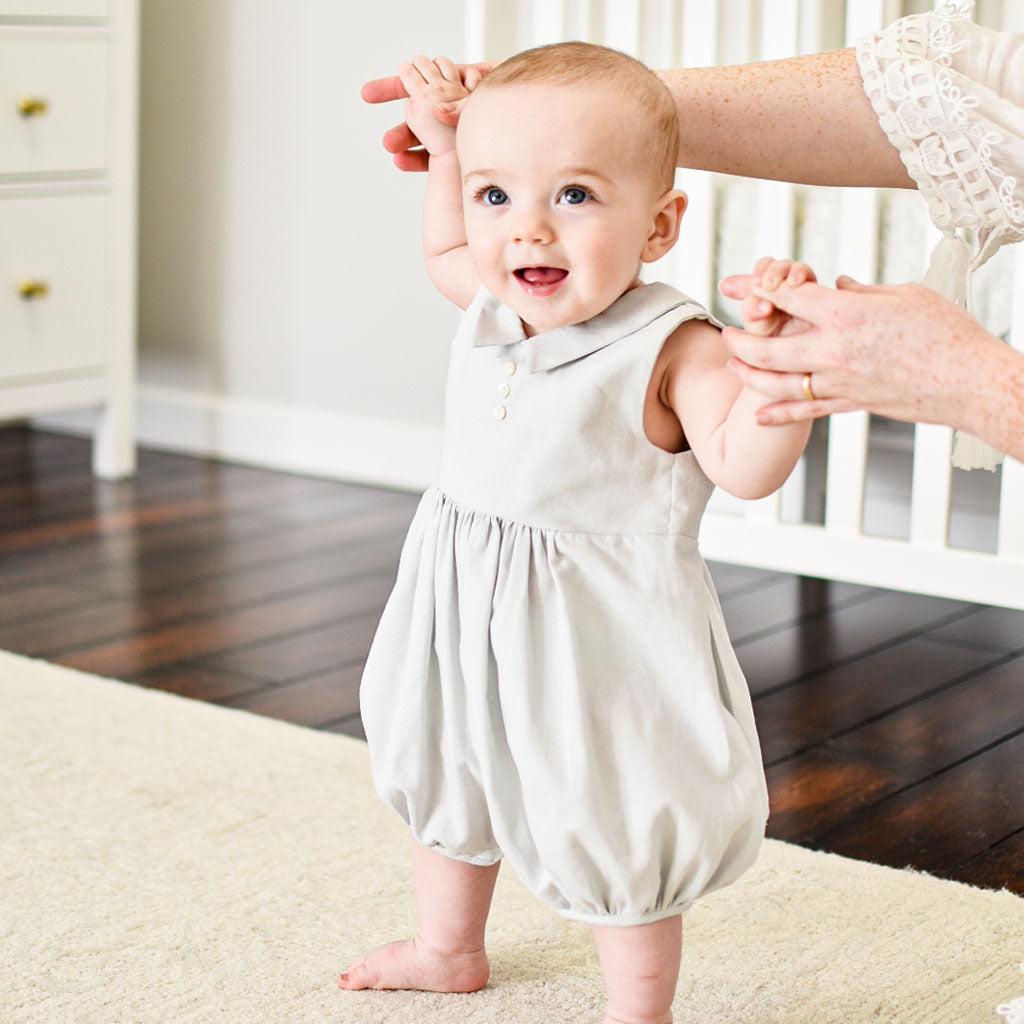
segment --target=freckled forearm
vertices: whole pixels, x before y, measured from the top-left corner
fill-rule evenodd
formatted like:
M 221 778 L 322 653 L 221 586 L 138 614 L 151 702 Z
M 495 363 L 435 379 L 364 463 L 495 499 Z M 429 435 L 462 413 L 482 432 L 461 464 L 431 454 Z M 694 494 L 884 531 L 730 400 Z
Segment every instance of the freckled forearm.
M 979 346 L 971 356 L 962 351 L 954 366 L 954 346 L 947 346 L 948 355 L 945 387 L 937 388 L 936 405 L 946 402 L 944 414 L 928 418 L 948 423 L 985 441 L 1018 461 L 1024 462 L 1024 354 L 1001 342 Z
M 658 71 L 675 98 L 681 128 L 679 166 L 731 174 L 823 185 L 915 187 L 900 159 L 880 127 L 863 88 L 852 48 L 775 61 L 733 66 Z

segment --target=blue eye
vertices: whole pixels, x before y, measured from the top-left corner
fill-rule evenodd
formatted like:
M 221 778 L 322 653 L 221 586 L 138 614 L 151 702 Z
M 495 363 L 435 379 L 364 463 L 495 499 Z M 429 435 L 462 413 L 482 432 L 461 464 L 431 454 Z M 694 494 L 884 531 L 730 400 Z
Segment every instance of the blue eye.
M 497 206 L 503 205 L 508 202 L 508 198 L 505 192 L 499 188 L 494 187 L 490 187 L 481 191 L 480 196 L 486 205 Z
M 572 186 L 565 189 L 562 194 L 562 198 L 568 205 L 579 205 L 591 198 L 591 193 L 585 188 L 578 186 Z

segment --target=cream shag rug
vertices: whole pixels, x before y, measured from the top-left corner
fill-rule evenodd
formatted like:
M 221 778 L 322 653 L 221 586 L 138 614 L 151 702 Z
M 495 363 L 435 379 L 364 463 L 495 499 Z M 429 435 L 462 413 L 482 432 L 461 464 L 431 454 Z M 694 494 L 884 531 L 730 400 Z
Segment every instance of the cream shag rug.
M 604 995 L 588 929 L 558 918 L 503 871 L 489 928 L 492 980 L 484 991 L 470 995 L 339 992 L 336 973 L 367 948 L 410 932 L 414 925 L 404 829 L 373 793 L 364 745 L 356 741 L 164 695 L 0 653 L 0 1019 L 6 1024 L 316 1024 L 390 1024 L 600 1021 Z M 758 865 L 738 883 L 698 904 L 684 921 L 684 961 L 674 1014 L 684 1024 L 818 1024 L 879 1021 L 889 1024 L 1003 1024 L 996 1011 L 1024 989 L 1024 899 L 767 842 Z

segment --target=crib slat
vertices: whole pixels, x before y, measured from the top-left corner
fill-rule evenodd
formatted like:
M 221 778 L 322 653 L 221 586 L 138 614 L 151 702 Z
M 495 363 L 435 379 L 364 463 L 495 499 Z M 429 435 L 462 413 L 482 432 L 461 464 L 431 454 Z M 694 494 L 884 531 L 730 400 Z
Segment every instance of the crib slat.
M 681 47 L 682 63 L 685 68 L 704 67 L 714 65 L 718 58 L 719 14 L 721 5 L 719 0 L 684 0 L 681 21 L 682 42 Z
M 795 188 L 787 183 L 764 180 L 757 183 L 757 251 L 759 256 L 789 257 L 795 249 Z M 799 28 L 799 0 L 763 0 L 761 21 L 760 60 L 774 60 L 792 56 L 798 46 Z M 751 521 L 778 521 L 781 515 L 782 497 L 778 494 L 749 505 L 747 515 Z M 802 507 L 804 475 L 794 473 L 784 485 L 786 507 Z
M 845 534 L 857 534 L 861 532 L 866 475 L 870 419 L 867 413 L 857 412 L 832 417 L 829 428 L 825 528 Z M 843 192 L 840 207 L 839 246 L 843 257 L 843 270 L 859 280 L 869 282 L 875 280 L 877 269 L 878 243 L 878 197 L 874 191 L 848 189 Z
M 599 42 L 601 34 L 600 28 L 603 18 L 603 6 L 601 0 L 569 0 L 565 24 L 565 38 Z
M 722 12 L 719 19 L 720 25 L 728 27 L 728 31 L 722 31 L 719 42 L 719 56 L 721 63 L 728 64 L 746 63 L 756 58 L 757 42 L 755 0 L 721 0 Z
M 952 477 L 951 455 L 952 447 L 952 431 L 947 427 L 919 423 L 915 429 L 911 506 L 911 543 L 922 547 L 943 548 L 947 545 Z
M 1002 27 L 1005 31 L 1019 33 L 1024 32 L 1024 7 L 1020 4 L 1020 0 L 1003 0 L 1002 7 Z
M 859 412 L 832 417 L 829 430 L 827 481 L 826 486 L 826 529 L 848 534 L 861 532 L 869 436 L 869 416 Z M 877 192 L 871 189 L 844 189 L 841 197 L 838 239 L 843 271 L 864 283 L 876 280 L 878 266 L 879 204 Z M 878 0 L 864 1 L 847 7 L 847 38 L 855 37 L 880 24 L 883 4 Z M 869 26 L 864 23 L 873 13 L 875 17 Z
M 469 62 L 476 63 L 491 57 L 487 43 L 487 34 L 494 17 L 493 4 L 485 0 L 465 0 L 464 13 L 465 59 Z
M 997 551 L 1000 557 L 1024 563 L 1024 464 L 1012 459 L 1007 459 L 1003 462 L 1000 501 L 998 543 Z M 1024 569 L 1022 569 L 1021 587 L 1024 591 Z
M 1024 562 L 1024 464 L 1008 458 L 1003 461 L 1000 500 L 998 544 L 997 550 L 1000 556 Z M 1012 323 L 1010 342 L 1016 349 L 1024 351 L 1024 246 L 1018 245 L 1014 254 Z M 1024 13 L 1020 18 L 1024 24 Z
M 913 3 L 902 3 L 898 0 L 846 0 L 846 35 L 847 45 L 852 45 L 863 35 L 878 30 L 905 13 L 911 13 L 911 8 L 920 9 L 920 5 L 914 7 Z M 908 8 L 905 12 L 903 6 Z
M 798 54 L 808 54 L 837 48 L 843 45 L 845 29 L 843 5 L 830 0 L 800 0 Z
M 840 534 L 859 534 L 861 530 L 866 475 L 869 417 L 862 411 L 832 416 L 829 429 L 825 522 L 826 530 Z
M 565 0 L 535 0 L 530 5 L 530 37 L 524 46 L 529 47 L 537 46 L 559 41 L 565 38 L 567 15 Z
M 466 0 L 464 11 L 465 23 L 466 59 L 471 62 L 486 60 L 498 60 L 506 58 L 521 48 L 519 29 L 520 3 L 497 3 L 492 0 Z
M 799 0 L 762 0 L 760 52 L 761 60 L 771 60 L 790 57 L 796 52 L 800 35 Z
M 680 12 L 681 0 L 643 0 L 639 50 L 637 55 L 650 67 L 657 69 L 678 66 L 679 55 L 676 43 L 678 35 L 677 25 Z
M 711 306 L 715 295 L 715 178 L 708 172 L 680 169 L 676 176 L 676 184 L 687 193 L 689 203 L 682 225 L 680 242 L 667 259 L 667 271 L 680 289 L 706 306 Z M 688 68 L 713 66 L 718 60 L 719 0 L 684 0 L 680 25 L 681 39 L 681 66 Z
M 640 46 L 642 35 L 642 0 L 615 0 L 606 5 L 605 14 L 605 38 L 601 41 L 606 45 L 640 57 Z

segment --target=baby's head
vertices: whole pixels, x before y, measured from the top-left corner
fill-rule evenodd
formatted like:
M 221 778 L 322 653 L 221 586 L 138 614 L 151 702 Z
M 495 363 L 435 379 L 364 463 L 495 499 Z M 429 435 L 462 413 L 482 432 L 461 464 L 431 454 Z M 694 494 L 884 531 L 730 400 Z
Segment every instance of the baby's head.
M 641 264 L 659 258 L 674 245 L 686 197 L 672 188 L 678 147 L 678 119 L 672 96 L 657 76 L 640 62 L 620 52 L 585 43 L 563 43 L 525 51 L 500 64 L 473 92 L 462 111 L 457 138 L 468 243 L 482 281 L 493 294 L 517 311 L 530 334 L 583 321 L 603 311 L 638 282 Z

